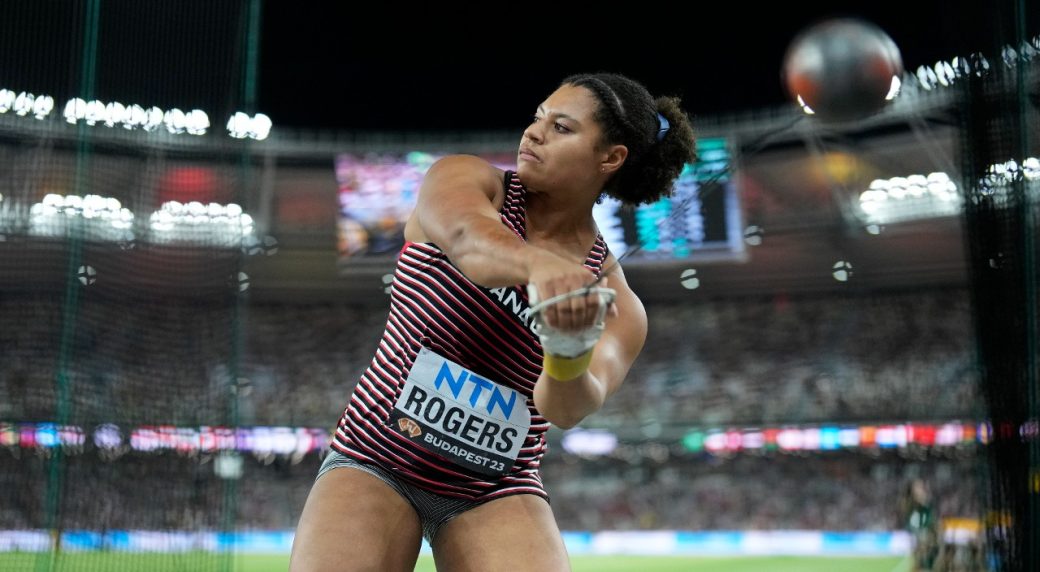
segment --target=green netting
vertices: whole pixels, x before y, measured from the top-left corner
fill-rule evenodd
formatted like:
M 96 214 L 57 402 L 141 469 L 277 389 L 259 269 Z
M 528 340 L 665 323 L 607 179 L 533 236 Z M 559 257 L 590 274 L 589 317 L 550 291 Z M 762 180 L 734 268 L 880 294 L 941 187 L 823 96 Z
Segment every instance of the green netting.
M 292 219 L 336 204 L 329 156 L 257 154 L 222 128 L 235 111 L 256 112 L 259 1 L 8 2 L 0 26 L 0 88 L 28 94 L 0 117 L 0 529 L 27 533 L 17 570 L 107 570 L 113 560 L 77 558 L 59 539 L 123 554 L 154 552 L 164 570 L 228 570 L 235 562 L 207 533 L 293 528 L 316 470 L 323 432 L 269 431 L 308 446 L 263 449 L 240 426 L 333 427 L 359 375 L 371 358 L 386 316 L 387 259 L 343 280 L 328 280 L 334 269 L 333 229 L 292 228 Z M 958 132 L 936 120 L 918 143 L 892 125 L 847 132 L 809 127 L 787 116 L 762 137 L 733 135 L 730 144 L 747 152 L 736 169 L 746 227 L 740 252 L 720 263 L 634 265 L 625 272 L 648 307 L 649 343 L 623 388 L 581 428 L 601 433 L 554 434 L 543 472 L 561 528 L 568 530 L 909 530 L 907 484 L 923 479 L 946 531 L 965 542 L 931 541 L 938 562 L 981 550 L 974 534 L 989 535 L 989 561 L 976 568 L 1035 569 L 1037 438 L 1035 221 L 1037 184 L 1031 133 L 1036 127 L 1036 82 L 1029 50 L 1016 51 L 1005 66 L 998 46 L 988 46 L 991 73 L 961 78 L 949 92 L 965 91 L 952 116 Z M 862 219 L 856 197 L 874 181 L 949 168 L 960 141 L 962 173 L 950 169 L 941 192 L 881 219 Z M 260 188 L 274 186 L 287 221 L 283 230 L 308 235 L 267 269 L 264 300 L 251 299 L 256 283 L 246 259 L 270 246 Z M 102 114 L 91 101 L 161 109 L 160 123 Z M 196 128 L 164 112 L 204 110 L 211 124 L 206 135 L 170 132 Z M 1027 34 L 997 27 L 994 44 L 1021 44 Z M 917 143 L 929 148 L 929 164 L 904 159 Z M 54 108 L 37 122 L 35 99 L 52 96 Z M 804 171 L 817 173 L 812 190 L 788 182 Z M 256 172 L 280 161 L 285 171 L 264 181 Z M 925 194 L 926 184 L 904 180 L 903 194 Z M 145 544 L 129 545 L 125 531 L 147 531 Z M 1027 20 L 1020 4 L 1008 17 L 1019 26 Z M 215 451 L 255 451 L 244 459 Z
M 51 541 L 31 561 L 33 570 L 84 570 L 90 564 L 64 558 L 66 535 L 135 530 L 175 532 L 232 530 L 235 521 L 235 480 L 216 477 L 209 458 L 179 454 L 141 455 L 131 450 L 129 430 L 140 425 L 237 426 L 236 390 L 241 350 L 240 308 L 247 285 L 241 263 L 255 223 L 241 214 L 255 210 L 249 201 L 254 183 L 247 145 L 229 136 L 222 127 L 236 110 L 252 114 L 256 97 L 258 1 L 148 2 L 85 0 L 59 3 L 14 2 L 7 5 L 0 26 L 0 84 L 14 95 L 6 104 L 0 147 L 0 267 L 0 301 L 6 326 L 2 339 L 4 393 L 0 415 L 8 422 L 51 424 L 67 436 L 69 427 L 106 427 L 120 445 L 106 449 L 104 456 L 77 454 L 97 446 L 92 429 L 71 439 L 72 447 L 45 448 L 37 455 L 4 456 L 2 505 L 12 518 L 3 528 L 43 531 Z M 122 546 L 127 552 L 165 552 L 174 570 L 231 569 L 230 552 L 216 558 L 189 551 L 203 549 L 173 535 L 156 535 L 150 545 Z M 112 550 L 120 540 L 107 537 L 96 545 Z

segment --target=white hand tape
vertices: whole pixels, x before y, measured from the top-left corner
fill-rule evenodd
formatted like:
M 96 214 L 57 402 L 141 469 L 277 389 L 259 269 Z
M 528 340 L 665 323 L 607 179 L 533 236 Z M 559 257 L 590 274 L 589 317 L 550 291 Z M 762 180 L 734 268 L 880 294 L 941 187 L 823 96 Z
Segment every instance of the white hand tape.
M 609 288 L 593 287 L 581 288 L 539 302 L 537 290 L 533 284 L 528 284 L 529 301 L 534 322 L 533 330 L 540 338 L 544 351 L 549 354 L 569 358 L 580 356 L 590 350 L 600 338 L 605 327 L 606 313 L 616 297 L 616 291 Z M 595 322 L 586 329 L 575 332 L 564 332 L 548 325 L 542 316 L 542 311 L 549 306 L 575 297 L 588 295 L 590 293 L 597 295 L 600 302 Z

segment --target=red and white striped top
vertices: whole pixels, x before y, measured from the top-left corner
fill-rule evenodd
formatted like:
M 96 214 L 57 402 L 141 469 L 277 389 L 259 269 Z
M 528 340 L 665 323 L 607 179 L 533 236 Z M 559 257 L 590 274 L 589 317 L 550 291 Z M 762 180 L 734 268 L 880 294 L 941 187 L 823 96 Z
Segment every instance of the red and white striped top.
M 385 331 L 372 362 L 362 376 L 337 427 L 331 447 L 360 461 L 377 463 L 419 487 L 442 495 L 481 501 L 519 493 L 533 493 L 547 498 L 537 469 L 547 448 L 545 435 L 550 423 L 534 408 L 533 389 L 542 369 L 542 346 L 531 328 L 526 285 L 492 289 L 480 287 L 465 277 L 433 243 L 407 243 L 401 250 L 394 275 L 390 311 Z M 506 475 L 494 480 L 453 463 L 416 445 L 408 436 L 389 424 L 390 415 L 421 347 L 426 348 L 525 396 L 532 422 L 516 462 Z M 526 239 L 525 203 L 526 191 L 514 172 L 505 173 L 505 198 L 500 212 L 502 222 L 522 239 Z M 598 275 L 607 256 L 606 246 L 600 234 L 585 261 L 586 268 Z

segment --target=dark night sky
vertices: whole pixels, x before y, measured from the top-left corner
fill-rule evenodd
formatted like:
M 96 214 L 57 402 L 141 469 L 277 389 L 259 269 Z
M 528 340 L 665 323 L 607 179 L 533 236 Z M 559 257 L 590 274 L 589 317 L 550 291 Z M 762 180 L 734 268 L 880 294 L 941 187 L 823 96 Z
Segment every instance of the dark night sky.
M 513 129 L 523 126 L 539 102 L 568 74 L 583 71 L 619 71 L 642 81 L 653 93 L 679 95 L 691 115 L 709 115 L 787 103 L 779 75 L 784 51 L 793 37 L 807 25 L 830 16 L 859 16 L 885 28 L 902 50 L 905 65 L 910 69 L 964 52 L 961 35 L 949 14 L 951 2 L 925 1 L 878 2 L 833 2 L 824 10 L 816 3 L 783 3 L 774 8 L 748 2 L 722 2 L 710 4 L 689 3 L 686 16 L 675 13 L 677 3 L 631 2 L 614 4 L 602 3 L 579 10 L 513 3 L 508 10 L 482 7 L 480 13 L 459 9 L 356 10 L 356 3 L 342 2 L 302 10 L 293 2 L 268 2 L 264 4 L 259 109 L 271 115 L 276 125 L 373 130 Z
M 901 49 L 907 69 L 973 52 L 972 29 L 1001 29 L 994 24 L 1017 0 L 856 0 L 828 2 L 660 2 L 649 0 L 592 4 L 578 8 L 551 3 L 485 2 L 474 8 L 440 2 L 408 7 L 348 1 L 262 0 L 257 110 L 270 114 L 275 126 L 357 130 L 511 130 L 523 127 L 536 107 L 569 74 L 593 71 L 621 72 L 641 81 L 655 94 L 680 95 L 693 117 L 789 103 L 781 84 L 781 65 L 786 48 L 799 31 L 822 19 L 841 16 L 862 17 L 886 30 Z M 0 88 L 51 94 L 60 102 L 75 96 L 166 108 L 203 109 L 217 122 L 245 107 L 245 0 L 8 0 L 0 24 Z M 90 47 L 88 6 L 101 6 L 96 46 Z M 1030 5 L 1028 36 L 1037 35 L 1039 10 Z

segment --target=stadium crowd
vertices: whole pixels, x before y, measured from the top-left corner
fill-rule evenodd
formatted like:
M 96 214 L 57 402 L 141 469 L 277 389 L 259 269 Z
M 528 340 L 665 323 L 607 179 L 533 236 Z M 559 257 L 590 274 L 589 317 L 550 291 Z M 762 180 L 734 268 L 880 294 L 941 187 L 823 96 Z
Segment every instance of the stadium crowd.
M 70 313 L 52 294 L 0 294 L 0 342 L 5 362 L 0 371 L 0 421 L 49 421 L 57 419 L 61 375 L 67 375 L 70 423 L 169 424 L 191 426 L 221 424 L 331 427 L 376 348 L 386 315 L 385 309 L 337 304 L 255 304 L 239 307 L 230 299 L 126 299 L 86 295 L 74 311 L 75 327 L 62 329 Z M 967 419 L 977 415 L 970 307 L 965 289 L 914 292 L 708 300 L 687 304 L 648 304 L 650 331 L 647 346 L 622 390 L 583 425 L 616 429 L 679 426 Z M 666 455 L 574 456 L 554 447 L 544 462 L 544 476 L 562 529 L 770 530 L 775 529 L 880 530 L 899 528 L 894 509 L 899 488 L 910 477 L 931 481 L 941 515 L 977 516 L 974 449 L 942 453 L 858 452 L 740 454 L 729 456 L 682 453 L 661 446 Z M 195 529 L 220 526 L 226 482 L 214 475 L 212 455 L 127 453 L 114 460 L 89 452 L 67 456 L 64 526 Z M 320 460 L 314 453 L 302 459 L 248 456 L 235 496 L 235 522 L 246 529 L 292 528 Z M 5 447 L 0 448 L 0 517 L 10 528 L 43 526 L 47 473 L 44 452 Z

